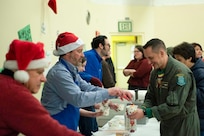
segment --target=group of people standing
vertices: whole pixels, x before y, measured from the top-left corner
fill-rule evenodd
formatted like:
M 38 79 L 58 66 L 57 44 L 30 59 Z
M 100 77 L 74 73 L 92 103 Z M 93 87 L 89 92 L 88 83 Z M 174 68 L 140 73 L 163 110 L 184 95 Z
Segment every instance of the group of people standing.
M 86 59 L 85 64 L 84 70 L 79 73 L 82 79 L 86 80 L 87 82 L 92 84 L 93 85 L 106 88 L 114 87 L 116 82 L 115 82 L 114 78 L 116 77 L 112 76 L 115 74 L 113 70 L 111 73 L 111 69 L 115 70 L 114 69 L 114 65 L 109 65 L 106 61 L 106 59 L 111 60 L 110 53 L 110 45 L 109 41 L 107 37 L 103 35 L 99 35 L 92 39 L 91 45 L 92 49 L 84 52 L 84 59 Z M 98 126 L 96 118 L 92 118 L 84 116 L 80 116 L 79 124 L 79 128 L 80 132 L 86 136 L 91 136 L 93 131 L 94 132 L 98 131 Z M 94 112 L 97 107 L 97 104 L 92 106 L 87 107 L 83 107 L 83 109 Z M 110 105 L 113 109 L 118 107 L 115 105 Z
M 18 40 L 14 40 L 10 45 L 4 64 L 4 68 L 0 75 L 0 135 L 4 135 L 17 136 L 20 132 L 25 135 L 52 136 L 63 136 L 67 135 L 78 136 L 82 135 L 91 136 L 93 132 L 98 130 L 96 118 L 104 113 L 95 110 L 100 102 L 106 103 L 108 99 L 115 98 L 125 99 L 132 101 L 132 94 L 128 91 L 122 89 L 115 86 L 116 81 L 114 73 L 110 74 L 111 80 L 106 84 L 103 78 L 104 71 L 110 73 L 111 70 L 107 62 L 111 62 L 110 57 L 110 44 L 107 37 L 102 35 L 93 38 L 90 50 L 83 52 L 84 42 L 71 32 L 65 32 L 58 35 L 56 42 L 56 47 L 52 54 L 60 58 L 50 70 L 45 78 L 43 74 L 44 69 L 49 63 L 45 57 L 44 47 L 43 43 L 36 43 Z M 174 47 L 172 51 L 172 56 L 168 54 L 165 44 L 162 40 L 156 38 L 150 40 L 143 46 L 135 46 L 134 53 L 134 57 L 123 71 L 124 76 L 130 76 L 128 83 L 128 90 L 139 89 L 143 89 L 147 90 L 144 102 L 140 108 L 135 112 L 128 116 L 128 118 L 135 119 L 146 117 L 150 118 L 155 117 L 160 123 L 160 132 L 161 136 L 203 136 L 204 128 L 204 106 L 203 94 L 204 88 L 203 81 L 204 63 L 201 58 L 196 57 L 196 47 L 186 42 Z M 42 92 L 41 103 L 31 95 L 38 92 L 43 81 L 44 83 Z M 110 102 L 109 104 L 112 109 L 117 109 L 117 106 Z M 76 132 L 79 125 L 80 133 Z
M 149 83 L 146 96 L 141 108 L 138 109 L 137 112 L 129 116 L 129 118 L 138 119 L 142 118 L 145 116 L 149 118 L 155 117 L 160 123 L 160 132 L 161 136 L 200 136 L 204 136 L 204 100 L 203 102 L 204 94 L 204 64 L 202 56 L 202 46 L 197 43 L 191 43 L 184 42 L 174 47 L 169 48 L 168 53 L 165 45 L 163 41 L 159 39 L 152 39 L 143 46 L 144 55 L 153 67 L 150 76 Z M 133 70 L 127 66 L 127 71 L 125 68 L 123 72 L 125 76 L 129 74 L 131 76 L 128 82 L 129 83 L 129 87 L 133 86 L 130 81 L 134 75 L 137 70 Z M 137 88 L 139 86 L 133 85 Z M 130 61 L 129 65 L 132 63 Z M 136 58 L 132 61 L 136 60 Z
M 43 136 L 47 135 L 52 136 L 66 136 L 68 135 L 77 136 L 84 135 L 76 131 L 79 123 L 80 115 L 93 118 L 102 115 L 102 112 L 96 112 L 87 110 L 82 108 L 94 105 L 98 103 L 105 102 L 109 99 L 114 98 L 126 99 L 126 100 L 131 101 L 133 97 L 131 93 L 118 87 L 113 87 L 107 88 L 95 86 L 82 79 L 78 72 L 79 72 L 78 66 L 82 65 L 82 60 L 84 57 L 83 48 L 84 44 L 82 40 L 72 33 L 68 32 L 65 32 L 58 35 L 56 42 L 56 48 L 53 52 L 54 55 L 59 57 L 59 59 L 53 67 L 49 71 L 46 77 L 43 76 L 44 69 L 50 62 L 47 61 L 43 47 L 44 47 L 43 43 L 35 43 L 27 41 L 18 40 L 14 40 L 10 45 L 9 51 L 6 55 L 6 60 L 4 63 L 4 68 L 0 75 L 0 84 L 1 88 L 0 99 L 0 135 L 4 136 L 5 135 L 16 136 L 20 133 L 26 135 Z M 95 54 L 99 62 L 101 53 L 106 56 L 104 49 L 106 45 L 100 42 L 94 44 L 94 46 L 99 46 L 100 50 L 99 54 L 94 48 L 90 53 Z M 41 100 L 41 104 L 32 94 L 39 91 L 42 82 L 44 82 Z M 102 75 L 99 68 L 96 73 L 100 76 Z M 92 75 L 91 80 L 96 81 L 96 78 Z M 87 58 L 87 65 L 91 63 Z M 113 105 L 113 109 L 118 107 Z M 98 66 L 102 66 L 100 63 Z M 94 126 L 90 124 L 91 127 Z
M 81 40 L 76 36 L 73 33 L 65 32 L 59 35 L 56 41 L 56 50 L 54 51 L 54 55 L 59 56 L 59 60 L 49 71 L 47 75 L 47 81 L 44 85 L 42 93 L 41 102 L 44 107 L 48 110 L 52 117 L 68 127 L 76 131 L 78 126 L 80 131 L 83 135 L 90 136 L 92 135 L 92 132 L 98 131 L 98 127 L 97 122 L 95 117 L 85 116 L 80 116 L 79 108 L 88 111 L 92 112 L 96 112 L 95 109 L 98 106 L 95 104 L 105 101 L 118 95 L 118 91 L 123 93 L 125 92 L 115 86 L 115 82 L 112 86 L 110 86 L 106 89 L 102 80 L 104 67 L 102 67 L 102 57 L 109 55 L 110 49 L 110 44 L 108 39 L 106 36 L 100 35 L 94 38 L 91 43 L 91 49 L 87 51 L 83 52 L 83 44 Z M 82 59 L 85 66 L 84 70 L 79 72 L 78 66 L 82 65 Z M 118 107 L 115 105 L 110 105 L 113 109 Z M 130 98 L 131 95 L 128 91 L 127 94 Z M 108 96 L 107 89 L 109 93 Z

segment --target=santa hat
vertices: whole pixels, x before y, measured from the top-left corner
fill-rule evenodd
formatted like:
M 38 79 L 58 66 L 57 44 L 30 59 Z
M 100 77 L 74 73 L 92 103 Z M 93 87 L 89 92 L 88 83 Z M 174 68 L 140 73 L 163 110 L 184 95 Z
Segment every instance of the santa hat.
M 56 15 L 57 13 L 57 7 L 56 0 L 49 0 L 48 5 L 53 11 Z
M 26 70 L 31 69 L 43 68 L 48 67 L 48 66 L 50 62 L 45 57 L 45 53 L 43 48 L 44 46 L 44 44 L 39 42 L 37 43 L 36 44 L 28 41 L 14 40 L 13 40 L 11 44 L 8 52 L 6 55 L 6 59 L 4 63 L 4 68 L 11 70 L 16 70 L 14 73 L 14 79 L 22 83 L 26 83 L 29 79 L 29 76 Z
M 60 34 L 59 35 L 56 41 L 56 48 L 53 52 L 54 55 L 57 56 L 63 55 L 69 52 L 74 50 L 79 47 L 84 45 L 83 41 L 73 34 L 74 33 L 65 32 Z

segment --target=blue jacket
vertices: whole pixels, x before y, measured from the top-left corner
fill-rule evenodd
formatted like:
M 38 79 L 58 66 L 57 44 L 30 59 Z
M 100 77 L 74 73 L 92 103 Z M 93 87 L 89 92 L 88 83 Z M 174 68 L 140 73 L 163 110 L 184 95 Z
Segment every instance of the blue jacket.
M 86 65 L 85 70 L 84 72 L 89 74 L 101 80 L 99 81 L 102 81 L 102 65 L 101 63 L 102 59 L 94 49 L 91 49 L 91 50 L 84 52 L 84 54 L 87 60 L 87 64 Z
M 191 67 L 191 69 L 194 75 L 196 81 L 197 93 L 197 108 L 200 120 L 201 127 L 201 131 L 204 131 L 204 62 L 200 59 L 198 59 L 194 65 L 195 66 Z

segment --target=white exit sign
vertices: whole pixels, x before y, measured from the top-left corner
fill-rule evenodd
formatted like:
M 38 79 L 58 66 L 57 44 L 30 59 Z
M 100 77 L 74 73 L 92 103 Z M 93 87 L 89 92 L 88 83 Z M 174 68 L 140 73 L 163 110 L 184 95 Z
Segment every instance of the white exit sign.
M 132 22 L 130 21 L 119 21 L 118 24 L 118 31 L 121 32 L 132 32 Z

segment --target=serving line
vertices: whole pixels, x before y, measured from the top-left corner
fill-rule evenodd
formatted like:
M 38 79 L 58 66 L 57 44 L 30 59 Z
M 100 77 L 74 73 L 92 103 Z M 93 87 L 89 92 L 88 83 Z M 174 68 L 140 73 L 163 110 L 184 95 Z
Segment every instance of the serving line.
M 124 116 L 122 115 L 116 115 L 102 127 L 100 128 L 98 132 L 96 132 L 92 135 L 97 136 L 116 136 L 116 134 L 120 134 L 122 133 L 127 134 L 128 132 L 125 130 L 124 123 Z M 137 128 L 135 132 L 133 133 L 129 133 L 130 134 L 127 136 L 150 136 L 148 135 L 155 136 L 160 136 L 159 123 L 155 118 L 148 119 L 148 122 L 145 124 L 137 124 Z M 114 125 L 110 127 L 110 122 L 115 124 Z

